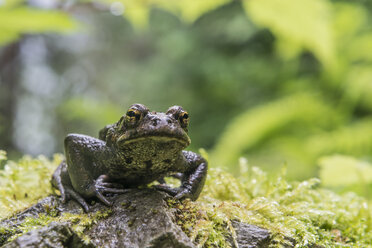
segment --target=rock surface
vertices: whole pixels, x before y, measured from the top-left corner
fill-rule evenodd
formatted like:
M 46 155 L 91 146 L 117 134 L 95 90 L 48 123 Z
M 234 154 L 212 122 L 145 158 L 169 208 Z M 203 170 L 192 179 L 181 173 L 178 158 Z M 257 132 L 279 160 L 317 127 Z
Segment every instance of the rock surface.
M 82 209 L 76 202 L 70 201 L 66 204 L 62 204 L 57 196 L 52 196 L 45 198 L 35 205 L 11 218 L 0 221 L 0 246 L 9 247 L 92 247 L 144 247 L 163 248 L 175 247 L 186 248 L 195 246 L 178 225 L 172 210 L 167 206 L 166 199 L 170 196 L 152 189 L 134 189 L 125 194 L 111 198 L 114 203 L 112 207 L 107 207 L 97 202 L 92 208 L 92 214 L 109 210 L 110 214 L 94 221 L 83 231 L 83 235 L 76 235 L 73 225 L 77 223 L 65 222 L 51 222 L 45 226 L 28 232 L 11 241 L 7 240 L 15 233 L 21 233 L 21 227 L 27 217 L 36 218 L 41 214 L 48 214 L 52 211 L 55 216 L 59 216 L 63 213 L 82 214 Z M 243 248 L 268 247 L 271 240 L 270 234 L 267 230 L 241 222 L 232 221 L 236 236 L 236 240 L 227 237 L 232 245 Z
M 237 242 L 239 248 L 246 248 L 265 247 L 269 247 L 271 240 L 269 231 L 265 229 L 252 225 L 233 220 L 231 222 L 236 234 L 236 244 Z M 236 247 L 231 237 L 230 236 L 229 240 L 232 247 Z
M 80 238 L 75 234 L 71 230 L 66 223 L 56 223 L 54 222 L 49 225 L 45 227 L 39 229 L 33 230 L 21 236 L 12 242 L 5 245 L 4 248 L 29 247 L 94 247 L 89 244 L 88 245 L 84 244 Z

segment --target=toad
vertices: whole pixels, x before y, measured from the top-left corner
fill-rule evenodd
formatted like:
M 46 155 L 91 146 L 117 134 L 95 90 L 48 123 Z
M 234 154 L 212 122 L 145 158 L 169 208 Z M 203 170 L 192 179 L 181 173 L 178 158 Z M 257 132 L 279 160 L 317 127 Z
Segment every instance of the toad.
M 52 185 L 59 190 L 63 203 L 72 198 L 80 203 L 85 211 L 89 211 L 88 199 L 97 198 L 106 205 L 113 204 L 107 199 L 107 195 L 125 193 L 130 188 L 148 184 L 155 181 L 159 181 L 159 185 L 153 185 L 156 189 L 166 192 L 178 199 L 190 198 L 192 200 L 196 200 L 201 192 L 204 185 L 207 173 L 207 161 L 201 156 L 193 152 L 183 150 L 191 143 L 188 134 L 189 114 L 180 106 L 170 107 L 165 113 L 159 112 L 152 112 L 145 106 L 141 104 L 133 104 L 117 123 L 105 126 L 99 133 L 99 138 L 78 134 L 68 134 L 64 141 L 64 146 L 66 159 L 61 163 L 52 176 Z M 165 184 L 164 177 L 173 176 L 179 178 L 181 182 L 180 187 L 173 188 Z

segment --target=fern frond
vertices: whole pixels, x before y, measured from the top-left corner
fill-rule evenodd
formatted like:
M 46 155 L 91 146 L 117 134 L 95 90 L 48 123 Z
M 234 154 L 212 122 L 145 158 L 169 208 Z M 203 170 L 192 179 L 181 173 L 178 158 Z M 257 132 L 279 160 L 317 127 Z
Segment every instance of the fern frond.
M 361 108 L 371 110 L 372 108 L 372 83 L 371 85 L 372 78 L 372 74 L 371 67 L 368 63 L 368 65 L 356 65 L 350 66 L 347 74 L 345 77 L 345 81 L 343 87 L 343 91 L 344 97 L 343 102 L 347 108 L 356 106 L 360 106 Z M 372 42 L 372 34 L 371 36 L 371 44 Z
M 347 154 L 357 156 L 361 156 L 372 153 L 372 119 L 368 118 L 357 122 L 349 126 L 342 127 L 333 131 L 316 135 L 309 137 L 309 139 L 304 141 L 303 145 L 307 152 L 312 155 L 313 158 L 317 158 L 323 155 L 331 154 L 336 153 Z
M 283 132 L 272 138 L 262 146 L 247 153 L 251 163 L 260 165 L 268 169 L 273 172 L 279 168 L 271 168 L 272 164 L 278 164 L 287 163 L 288 169 L 288 175 L 290 178 L 303 179 L 307 178 L 311 175 L 315 176 L 317 169 L 315 166 L 319 157 L 337 154 L 351 155 L 358 157 L 368 157 L 372 152 L 372 119 L 368 118 L 351 124 L 336 128 L 330 131 L 324 131 L 305 129 L 304 133 L 300 136 L 296 133 L 289 135 Z M 297 129 L 302 127 L 297 125 L 292 128 Z
M 249 110 L 236 117 L 227 127 L 212 152 L 211 158 L 215 166 L 234 164 L 238 157 L 242 155 L 244 151 L 246 151 L 256 146 L 267 138 L 275 133 L 291 127 L 293 125 L 307 123 L 320 126 L 328 125 L 340 119 L 341 115 L 321 98 L 319 95 L 312 93 L 298 93 L 280 99 L 270 103 Z

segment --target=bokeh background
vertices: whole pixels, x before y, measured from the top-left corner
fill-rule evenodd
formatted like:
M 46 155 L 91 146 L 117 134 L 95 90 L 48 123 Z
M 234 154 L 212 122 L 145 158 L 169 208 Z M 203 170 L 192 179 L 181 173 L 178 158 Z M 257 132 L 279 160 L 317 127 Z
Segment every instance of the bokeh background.
M 353 190 L 372 199 L 372 174 L 372 93 L 372 1 L 306 0 L 130 0 L 75 1 L 43 0 L 0 0 L 0 149 L 6 150 L 12 160 L 25 154 L 50 156 L 54 153 L 63 153 L 63 137 L 71 132 L 97 136 L 100 129 L 107 124 L 116 122 L 132 103 L 143 103 L 153 110 L 162 111 L 173 105 L 182 105 L 191 115 L 190 134 L 192 141 L 191 150 L 206 149 L 212 167 L 222 167 L 236 174 L 244 170 L 246 164 L 261 167 L 270 174 L 286 168 L 288 177 L 296 181 L 319 176 L 325 185 L 341 191 Z

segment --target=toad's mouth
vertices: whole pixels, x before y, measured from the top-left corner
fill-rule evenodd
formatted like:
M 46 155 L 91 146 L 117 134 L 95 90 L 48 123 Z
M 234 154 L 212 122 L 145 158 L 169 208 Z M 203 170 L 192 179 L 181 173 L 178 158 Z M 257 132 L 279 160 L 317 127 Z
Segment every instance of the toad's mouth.
M 118 144 L 125 145 L 133 143 L 146 142 L 146 140 L 151 141 L 149 140 L 161 143 L 174 142 L 180 143 L 182 146 L 187 147 L 191 142 L 189 137 L 184 135 L 180 135 L 174 136 L 176 135 L 163 134 L 159 133 L 161 134 L 153 134 L 138 136 L 133 137 L 129 137 L 125 134 L 120 136 L 117 142 Z

